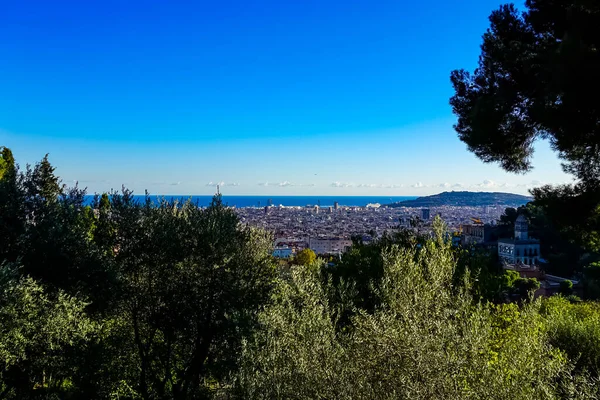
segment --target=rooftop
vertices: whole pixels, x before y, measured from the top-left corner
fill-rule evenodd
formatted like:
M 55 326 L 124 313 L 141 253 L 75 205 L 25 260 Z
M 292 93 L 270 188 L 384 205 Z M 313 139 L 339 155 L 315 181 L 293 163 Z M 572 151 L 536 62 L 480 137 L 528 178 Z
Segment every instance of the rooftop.
M 539 244 L 540 242 L 539 240 L 535 239 L 518 240 L 509 238 L 502 238 L 498 240 L 499 243 L 516 244 Z

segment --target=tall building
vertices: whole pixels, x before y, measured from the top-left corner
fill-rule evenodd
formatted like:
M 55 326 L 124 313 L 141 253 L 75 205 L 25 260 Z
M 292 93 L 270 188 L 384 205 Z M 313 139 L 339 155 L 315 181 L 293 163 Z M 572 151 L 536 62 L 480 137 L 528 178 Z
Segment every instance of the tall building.
M 430 209 L 426 208 L 422 208 L 421 211 L 421 219 L 425 221 L 429 220 L 430 218 Z
M 515 240 L 527 240 L 528 238 L 528 224 L 527 220 L 525 216 L 521 214 L 517 218 L 515 222 Z
M 334 203 L 334 209 L 337 211 L 339 208 L 339 204 L 336 200 Z
M 529 238 L 528 233 L 528 223 L 526 217 L 520 214 L 515 222 L 514 239 L 502 239 L 498 240 L 498 254 L 500 259 L 503 263 L 511 265 L 518 264 L 529 266 L 534 266 L 539 263 L 540 253 L 540 242 L 536 239 Z

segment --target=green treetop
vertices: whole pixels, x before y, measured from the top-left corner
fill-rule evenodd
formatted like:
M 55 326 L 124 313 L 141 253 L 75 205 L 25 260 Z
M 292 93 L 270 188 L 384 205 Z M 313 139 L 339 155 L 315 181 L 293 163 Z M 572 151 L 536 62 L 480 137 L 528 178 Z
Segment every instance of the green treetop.
M 315 252 L 312 250 L 308 248 L 299 251 L 294 260 L 294 263 L 300 265 L 305 265 L 305 266 L 313 264 L 316 260 L 317 257 Z

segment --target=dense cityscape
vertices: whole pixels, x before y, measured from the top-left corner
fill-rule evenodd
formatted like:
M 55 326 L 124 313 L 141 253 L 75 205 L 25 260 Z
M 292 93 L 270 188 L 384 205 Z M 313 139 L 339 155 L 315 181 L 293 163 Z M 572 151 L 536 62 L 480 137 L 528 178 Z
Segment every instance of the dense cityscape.
M 235 209 L 242 223 L 266 229 L 274 234 L 275 242 L 275 254 L 287 257 L 299 250 L 309 246 L 310 240 L 327 239 L 346 243 L 353 237 L 358 236 L 367 240 L 375 239 L 388 232 L 403 228 L 412 228 L 426 231 L 430 230 L 431 222 L 436 215 L 440 216 L 448 226 L 451 232 L 461 231 L 463 225 L 478 223 L 495 225 L 507 206 L 514 208 L 515 204 L 503 205 L 492 205 L 477 207 L 445 206 L 428 208 L 402 207 L 389 207 L 376 204 L 370 204 L 363 207 L 349 207 L 340 205 L 336 202 L 334 206 L 326 207 L 313 206 L 299 207 L 272 206 L 262 207 L 248 207 Z M 341 245 L 334 248 L 345 248 Z

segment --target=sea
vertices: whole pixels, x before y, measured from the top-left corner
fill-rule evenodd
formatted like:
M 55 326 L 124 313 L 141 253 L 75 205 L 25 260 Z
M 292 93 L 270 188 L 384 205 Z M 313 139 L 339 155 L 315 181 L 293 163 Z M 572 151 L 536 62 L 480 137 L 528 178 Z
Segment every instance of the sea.
M 341 206 L 356 206 L 363 207 L 369 204 L 373 204 L 378 203 L 382 205 L 407 200 L 412 200 L 418 198 L 415 196 L 277 196 L 223 195 L 222 198 L 224 204 L 228 206 L 240 208 L 245 207 L 262 207 L 270 205 L 277 206 L 315 206 L 326 207 L 333 206 L 336 201 Z M 150 200 L 156 203 L 161 199 L 187 201 L 189 198 L 195 204 L 204 207 L 209 205 L 213 197 L 212 195 L 151 195 Z M 142 203 L 146 197 L 142 195 L 135 195 L 134 198 Z M 86 196 L 86 203 L 92 203 L 93 196 Z

